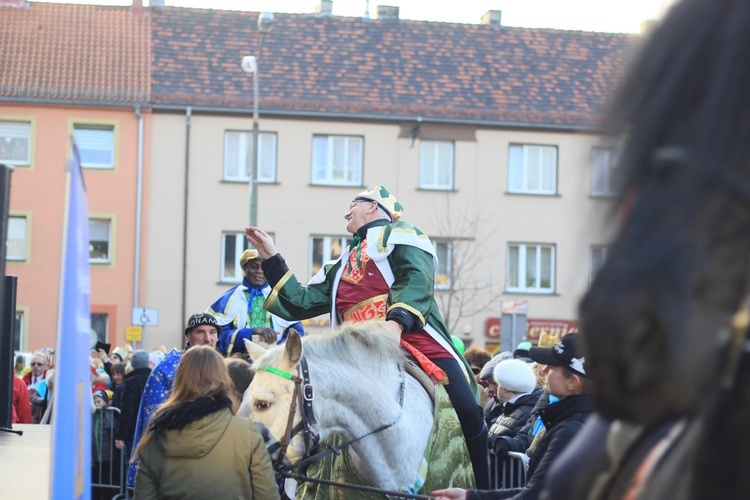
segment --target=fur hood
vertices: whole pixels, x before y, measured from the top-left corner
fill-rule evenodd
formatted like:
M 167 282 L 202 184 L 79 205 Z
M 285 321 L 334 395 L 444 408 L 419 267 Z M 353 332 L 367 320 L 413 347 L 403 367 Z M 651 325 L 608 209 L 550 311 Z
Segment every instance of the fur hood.
M 217 394 L 211 397 L 200 398 L 196 400 L 181 402 L 156 414 L 149 424 L 149 429 L 153 432 L 159 446 L 167 457 L 200 458 L 209 453 L 217 444 L 226 430 L 231 420 L 231 400 L 223 394 Z

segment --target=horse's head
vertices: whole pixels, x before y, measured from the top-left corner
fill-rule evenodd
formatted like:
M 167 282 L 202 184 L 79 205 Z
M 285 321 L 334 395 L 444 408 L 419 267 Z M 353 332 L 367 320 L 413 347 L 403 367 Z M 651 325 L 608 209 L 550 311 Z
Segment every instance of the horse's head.
M 609 418 L 622 418 L 648 424 L 675 417 L 694 414 L 709 398 L 717 383 L 721 363 L 720 346 L 724 332 L 744 293 L 748 270 L 750 220 L 747 210 L 711 182 L 712 176 L 720 176 L 720 172 L 710 172 L 709 165 L 699 165 L 678 157 L 677 165 L 656 167 L 640 186 L 625 224 L 610 251 L 608 259 L 581 304 L 581 324 L 592 375 L 596 383 L 594 396 L 599 411 Z
M 284 346 L 277 346 L 267 350 L 247 340 L 245 344 L 253 362 L 256 372 L 252 382 L 245 394 L 238 414 L 249 416 L 256 424 L 265 428 L 276 441 L 281 441 L 285 435 L 290 411 L 295 403 L 293 398 L 295 382 L 278 373 L 296 375 L 298 364 L 302 356 L 302 342 L 297 332 L 292 329 Z M 302 457 L 305 451 L 303 439 L 298 435 L 292 439 L 286 453 L 289 460 L 293 462 Z M 300 411 L 297 407 L 292 425 L 297 425 L 300 419 Z

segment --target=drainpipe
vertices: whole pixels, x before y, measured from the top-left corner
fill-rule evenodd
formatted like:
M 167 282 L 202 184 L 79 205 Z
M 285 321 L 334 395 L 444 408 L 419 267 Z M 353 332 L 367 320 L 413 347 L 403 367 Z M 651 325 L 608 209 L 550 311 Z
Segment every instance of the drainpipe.
M 140 106 L 135 106 L 135 114 L 138 120 L 137 155 L 137 174 L 135 235 L 134 274 L 133 307 L 140 307 L 139 286 L 140 288 L 141 250 L 142 220 L 142 202 L 143 180 L 143 136 L 144 122 Z M 141 347 L 143 344 L 143 340 L 141 340 Z
M 189 169 L 190 130 L 191 122 L 192 107 L 187 107 L 186 112 L 185 166 L 184 169 L 184 197 L 183 220 L 183 245 L 182 262 L 183 266 L 182 273 L 182 293 L 181 316 L 180 320 L 178 324 L 182 325 L 186 319 L 186 287 L 187 265 L 187 252 L 188 242 L 187 238 L 188 220 L 188 203 Z M 180 336 L 181 339 L 178 345 L 182 345 L 184 339 Z

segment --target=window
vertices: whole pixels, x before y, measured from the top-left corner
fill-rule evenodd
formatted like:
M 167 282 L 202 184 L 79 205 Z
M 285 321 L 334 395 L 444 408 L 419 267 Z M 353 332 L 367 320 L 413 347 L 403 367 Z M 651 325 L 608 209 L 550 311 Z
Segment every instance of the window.
M 438 261 L 438 267 L 435 278 L 435 289 L 450 289 L 451 285 L 450 276 L 451 278 L 451 246 L 449 242 L 443 241 L 433 241 Z
M 556 194 L 557 146 L 525 145 L 509 145 L 509 172 L 508 191 L 514 193 L 522 193 L 551 195 Z
M 94 263 L 110 263 L 111 259 L 110 248 L 110 242 L 111 236 L 110 231 L 111 225 L 111 221 L 107 219 L 89 219 L 89 262 Z
M 244 273 L 239 263 L 240 256 L 244 250 L 248 249 L 249 245 L 245 237 L 244 233 L 224 233 L 222 236 L 222 258 L 221 281 L 225 282 L 240 283 L 244 277 Z
M 253 137 L 252 132 L 234 131 L 226 131 L 224 145 L 224 180 L 229 181 L 248 182 L 252 165 L 251 156 Z M 277 134 L 269 132 L 260 132 L 258 136 L 258 183 L 273 183 L 276 179 L 276 168 Z
M 81 166 L 85 168 L 100 169 L 114 169 L 114 127 L 110 126 L 80 125 L 74 125 L 74 137 L 80 156 Z
M 27 219 L 23 216 L 8 216 L 8 223 L 7 252 L 6 257 L 8 261 L 23 261 L 27 260 Z
M 311 248 L 310 253 L 310 277 L 315 276 L 320 270 L 324 264 L 332 260 L 339 258 L 346 247 L 351 244 L 352 239 L 348 237 L 330 236 L 315 236 L 310 239 Z
M 555 249 L 554 245 L 530 244 L 510 244 L 508 248 L 508 261 L 507 290 L 514 292 L 543 293 L 552 293 L 554 289 L 554 279 Z
M 25 350 L 24 339 L 24 334 L 23 336 L 25 325 L 24 326 L 25 316 L 23 311 L 15 311 L 15 321 L 13 339 L 13 350 L 17 352 Z
M 30 165 L 30 148 L 31 124 L 27 122 L 0 121 L 0 163 L 16 166 L 26 166 Z
M 453 190 L 454 150 L 454 146 L 453 142 L 447 141 L 429 141 L 425 140 L 420 142 L 420 162 L 419 187 L 423 189 L 448 190 Z
M 591 248 L 590 257 L 590 272 L 589 277 L 590 283 L 602 268 L 607 257 L 608 252 L 609 248 L 605 246 L 595 246 Z
M 313 135 L 312 167 L 312 183 L 322 185 L 360 186 L 362 182 L 363 156 L 363 138 L 354 136 L 343 136 Z
M 97 340 L 103 343 L 108 343 L 108 314 L 104 313 L 91 313 L 90 317 L 91 321 L 91 331 L 96 333 Z M 96 344 L 95 343 L 92 333 L 92 344 Z
M 616 180 L 616 176 L 613 168 L 614 162 L 613 163 L 614 149 L 593 148 L 591 158 L 592 163 L 591 180 L 591 195 L 596 196 L 615 196 L 617 191 Z

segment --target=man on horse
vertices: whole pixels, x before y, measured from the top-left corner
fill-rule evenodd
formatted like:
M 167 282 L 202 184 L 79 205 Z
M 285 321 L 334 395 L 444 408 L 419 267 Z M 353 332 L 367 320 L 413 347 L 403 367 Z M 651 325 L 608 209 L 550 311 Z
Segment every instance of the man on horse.
M 244 274 L 242 283 L 229 289 L 205 311 L 214 316 L 221 327 L 216 347 L 225 357 L 237 352 L 245 352 L 244 339 L 251 340 L 253 335 L 260 336 L 264 342 L 270 344 L 283 343 L 288 333 L 288 328 L 293 328 L 302 336 L 304 331 L 300 321 L 287 321 L 269 313 L 263 307 L 263 303 L 271 290 L 261 268 L 261 257 L 256 249 L 247 249 L 240 255 L 239 262 Z
M 402 344 L 431 376 L 444 385 L 459 418 L 470 455 L 477 485 L 486 488 L 489 483 L 487 433 L 478 404 L 478 388 L 467 363 L 456 350 L 438 309 L 434 296 L 434 279 L 437 261 L 434 247 L 427 236 L 416 227 L 400 220 L 403 207 L 384 186 L 376 186 L 357 195 L 351 203 L 344 217 L 347 222 L 347 231 L 353 235 L 353 241 L 338 260 L 329 263 L 305 286 L 291 272 L 268 234 L 260 228 L 250 227 L 245 230 L 249 242 L 257 248 L 263 258 L 262 268 L 273 290 L 263 306 L 274 314 L 288 319 L 307 318 L 330 312 L 333 329 L 339 322 L 354 323 L 369 320 L 380 320 L 386 332 L 399 338 Z

